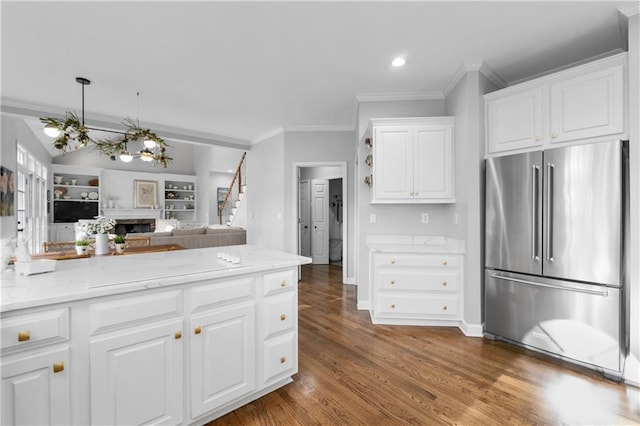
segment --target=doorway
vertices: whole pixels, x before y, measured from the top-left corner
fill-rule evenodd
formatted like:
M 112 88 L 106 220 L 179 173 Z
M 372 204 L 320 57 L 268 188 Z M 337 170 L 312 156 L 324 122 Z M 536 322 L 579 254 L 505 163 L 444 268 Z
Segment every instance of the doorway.
M 342 194 L 346 194 L 346 162 L 333 162 L 331 163 L 302 163 L 294 164 L 296 202 L 293 203 L 296 209 L 295 215 L 294 236 L 299 255 L 312 258 L 314 264 L 333 264 L 342 268 L 343 272 L 343 282 L 346 282 L 347 242 L 347 203 Z

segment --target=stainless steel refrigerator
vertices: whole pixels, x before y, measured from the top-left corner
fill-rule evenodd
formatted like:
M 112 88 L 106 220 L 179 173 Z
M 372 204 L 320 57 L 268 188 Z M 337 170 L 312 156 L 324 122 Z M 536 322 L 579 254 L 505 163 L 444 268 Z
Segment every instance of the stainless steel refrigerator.
M 621 377 L 626 349 L 624 285 L 625 273 L 625 251 L 628 211 L 628 142 L 613 141 L 491 158 L 486 161 L 485 286 L 484 316 L 486 333 L 558 355 L 595 368 L 614 378 Z

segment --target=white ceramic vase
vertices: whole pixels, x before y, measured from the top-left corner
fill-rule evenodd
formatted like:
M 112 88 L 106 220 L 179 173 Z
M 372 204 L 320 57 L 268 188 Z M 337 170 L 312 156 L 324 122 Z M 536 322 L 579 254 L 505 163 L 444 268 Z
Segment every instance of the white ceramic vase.
M 125 249 L 126 243 L 118 243 L 120 244 L 115 244 L 116 253 L 120 254 L 124 253 Z
M 78 255 L 83 255 L 87 254 L 88 250 L 88 246 L 76 246 L 76 251 Z
M 96 234 L 95 243 L 95 255 L 102 255 L 109 254 L 109 242 L 108 238 L 109 238 L 108 234 Z

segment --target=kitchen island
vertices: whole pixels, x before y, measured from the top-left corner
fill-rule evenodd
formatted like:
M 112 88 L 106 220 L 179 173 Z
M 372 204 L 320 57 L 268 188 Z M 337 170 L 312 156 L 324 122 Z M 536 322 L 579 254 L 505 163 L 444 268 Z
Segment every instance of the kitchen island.
M 297 266 L 311 262 L 308 258 L 246 245 L 121 256 L 102 256 L 57 262 L 55 272 L 29 276 L 18 276 L 11 272 L 3 272 L 1 289 L 2 333 L 2 424 L 129 424 L 152 423 L 175 424 L 203 424 L 290 382 L 297 369 Z

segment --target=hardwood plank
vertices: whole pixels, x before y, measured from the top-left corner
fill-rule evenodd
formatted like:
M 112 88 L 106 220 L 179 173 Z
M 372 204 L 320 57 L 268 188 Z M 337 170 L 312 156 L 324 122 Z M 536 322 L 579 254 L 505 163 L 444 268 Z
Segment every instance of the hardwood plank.
M 294 376 L 294 382 L 209 424 L 212 425 L 297 425 L 486 424 L 640 424 L 640 389 L 611 381 L 594 371 L 534 352 L 501 342 L 465 337 L 458 328 L 372 325 L 368 312 L 356 310 L 356 286 L 343 286 L 341 268 L 331 265 L 307 265 L 302 268 L 302 280 L 299 284 L 299 373 Z

